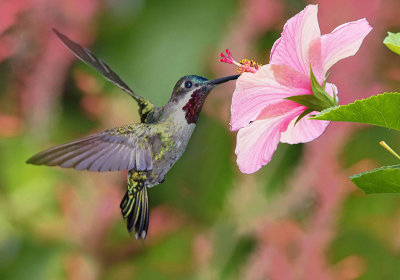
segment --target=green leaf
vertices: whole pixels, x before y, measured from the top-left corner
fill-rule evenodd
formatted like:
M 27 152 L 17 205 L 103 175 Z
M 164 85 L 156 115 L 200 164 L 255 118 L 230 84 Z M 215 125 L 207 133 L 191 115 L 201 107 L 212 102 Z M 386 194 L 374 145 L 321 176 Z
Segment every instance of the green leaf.
M 334 99 L 324 90 L 328 77 L 326 77 L 323 84 L 324 88 L 320 85 L 315 76 L 313 72 L 311 66 L 310 69 L 310 73 L 311 85 L 313 94 L 320 102 L 324 104 L 328 104 L 329 105 L 325 105 L 324 109 L 332 107 L 337 105 L 334 101 Z
M 392 51 L 400 55 L 400 32 L 398 33 L 394 33 L 388 32 L 388 36 L 384 39 L 383 43 Z
M 335 121 L 352 122 L 363 123 L 380 126 L 393 129 L 400 130 L 400 93 L 385 93 L 374 96 L 345 105 L 338 106 L 326 109 L 310 119 Z
M 400 193 L 400 165 L 395 165 L 391 166 L 386 166 L 376 169 L 362 173 L 357 174 L 350 177 L 352 182 L 355 184 L 367 194 L 378 193 Z
M 337 105 L 336 98 L 334 99 L 327 93 L 325 91 L 318 82 L 310 66 L 310 78 L 311 86 L 313 94 L 300 95 L 284 98 L 290 100 L 306 107 L 308 107 L 308 112 L 316 111 L 320 112 L 326 109 Z M 296 123 L 302 118 L 307 114 L 303 114 L 300 118 L 297 119 Z M 328 77 L 324 80 L 323 86 L 325 87 Z
M 326 75 L 326 77 L 323 83 L 322 88 L 325 89 L 326 87 L 327 82 L 329 77 L 331 73 L 332 72 L 328 72 Z
M 286 99 L 292 101 L 309 108 L 313 110 L 311 111 L 321 111 L 325 109 L 324 105 L 326 105 L 326 103 L 322 103 L 321 105 L 321 101 L 313 95 L 309 94 L 305 94 L 307 95 L 303 95 L 291 96 L 284 99 Z
M 303 112 L 303 113 L 299 115 L 295 122 L 295 125 L 304 117 L 310 113 L 314 111 L 313 109 L 309 108 L 307 109 Z

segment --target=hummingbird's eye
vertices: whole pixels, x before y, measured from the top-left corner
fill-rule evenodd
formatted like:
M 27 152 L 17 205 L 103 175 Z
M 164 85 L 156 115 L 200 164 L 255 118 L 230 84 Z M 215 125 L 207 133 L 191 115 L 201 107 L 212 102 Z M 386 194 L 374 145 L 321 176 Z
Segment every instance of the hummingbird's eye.
M 190 81 L 186 81 L 184 85 L 186 89 L 187 88 L 191 88 L 192 86 L 192 82 Z

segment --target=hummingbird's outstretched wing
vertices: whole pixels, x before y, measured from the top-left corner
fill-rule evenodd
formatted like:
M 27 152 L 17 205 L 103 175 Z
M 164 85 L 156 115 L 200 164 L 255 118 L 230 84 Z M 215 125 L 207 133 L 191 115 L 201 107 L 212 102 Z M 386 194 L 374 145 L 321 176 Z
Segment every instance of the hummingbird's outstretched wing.
M 150 145 L 144 136 L 148 127 L 145 123 L 136 125 L 127 126 L 111 129 L 79 139 L 75 141 L 54 147 L 37 154 L 28 159 L 27 163 L 36 165 L 59 166 L 65 168 L 73 168 L 78 170 L 99 171 L 99 172 L 129 170 L 133 169 L 139 171 L 152 170 L 153 166 L 152 161 L 152 153 Z
M 83 47 L 63 34 L 54 28 L 53 30 L 55 33 L 65 46 L 77 57 L 82 61 L 86 63 L 98 71 L 108 80 L 113 83 L 126 92 L 131 96 L 138 102 L 139 106 L 147 106 L 151 105 L 154 106 L 150 101 L 134 93 L 133 91 L 107 64 L 100 59 L 95 56 L 91 51 Z

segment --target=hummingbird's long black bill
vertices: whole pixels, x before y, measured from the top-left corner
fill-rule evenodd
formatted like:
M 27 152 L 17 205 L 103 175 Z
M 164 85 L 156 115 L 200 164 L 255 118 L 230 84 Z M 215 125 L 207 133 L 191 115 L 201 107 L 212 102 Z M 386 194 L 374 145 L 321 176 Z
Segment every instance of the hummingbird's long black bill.
M 229 76 L 216 79 L 212 80 L 210 80 L 206 83 L 208 84 L 215 85 L 221 84 L 227 82 L 231 80 L 235 80 L 241 75 L 231 75 L 233 76 Z

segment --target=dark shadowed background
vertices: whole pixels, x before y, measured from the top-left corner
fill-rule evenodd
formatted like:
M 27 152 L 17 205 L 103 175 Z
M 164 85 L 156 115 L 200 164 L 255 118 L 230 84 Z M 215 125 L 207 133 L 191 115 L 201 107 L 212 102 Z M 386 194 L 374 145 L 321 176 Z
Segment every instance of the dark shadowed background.
M 348 180 L 349 175 L 376 167 L 395 163 L 395 159 L 377 144 L 383 139 L 396 150 L 400 150 L 399 133 L 385 129 L 353 124 L 331 124 L 321 137 L 309 144 L 292 146 L 281 144 L 271 163 L 256 174 L 243 176 L 236 167 L 234 151 L 236 133 L 229 132 L 229 109 L 234 83 L 226 84 L 213 91 L 208 99 L 186 153 L 170 172 L 164 184 L 150 190 L 151 220 L 148 239 L 139 242 L 129 237 L 119 211 L 119 203 L 125 190 L 125 173 L 93 173 L 26 165 L 25 160 L 38 151 L 107 128 L 138 121 L 137 107 L 130 97 L 73 57 L 60 43 L 51 31 L 53 26 L 87 47 L 105 61 L 138 93 L 161 105 L 166 102 L 177 79 L 186 74 L 196 74 L 211 78 L 234 74 L 234 67 L 219 62 L 219 53 L 228 47 L 236 58 L 246 57 L 267 64 L 270 48 L 279 35 L 286 20 L 303 9 L 309 2 L 297 0 L 205 0 L 201 1 L 169 0 L 0 0 L 0 279 L 308 279 L 400 279 L 400 195 L 365 195 Z M 382 91 L 400 91 L 400 58 L 386 49 L 382 43 L 387 31 L 400 32 L 400 2 L 396 0 L 346 1 L 313 1 L 319 4 L 319 18 L 322 33 L 327 33 L 340 24 L 366 17 L 374 28 L 356 56 L 340 62 L 332 68 L 330 80 L 338 86 L 341 105 Z

